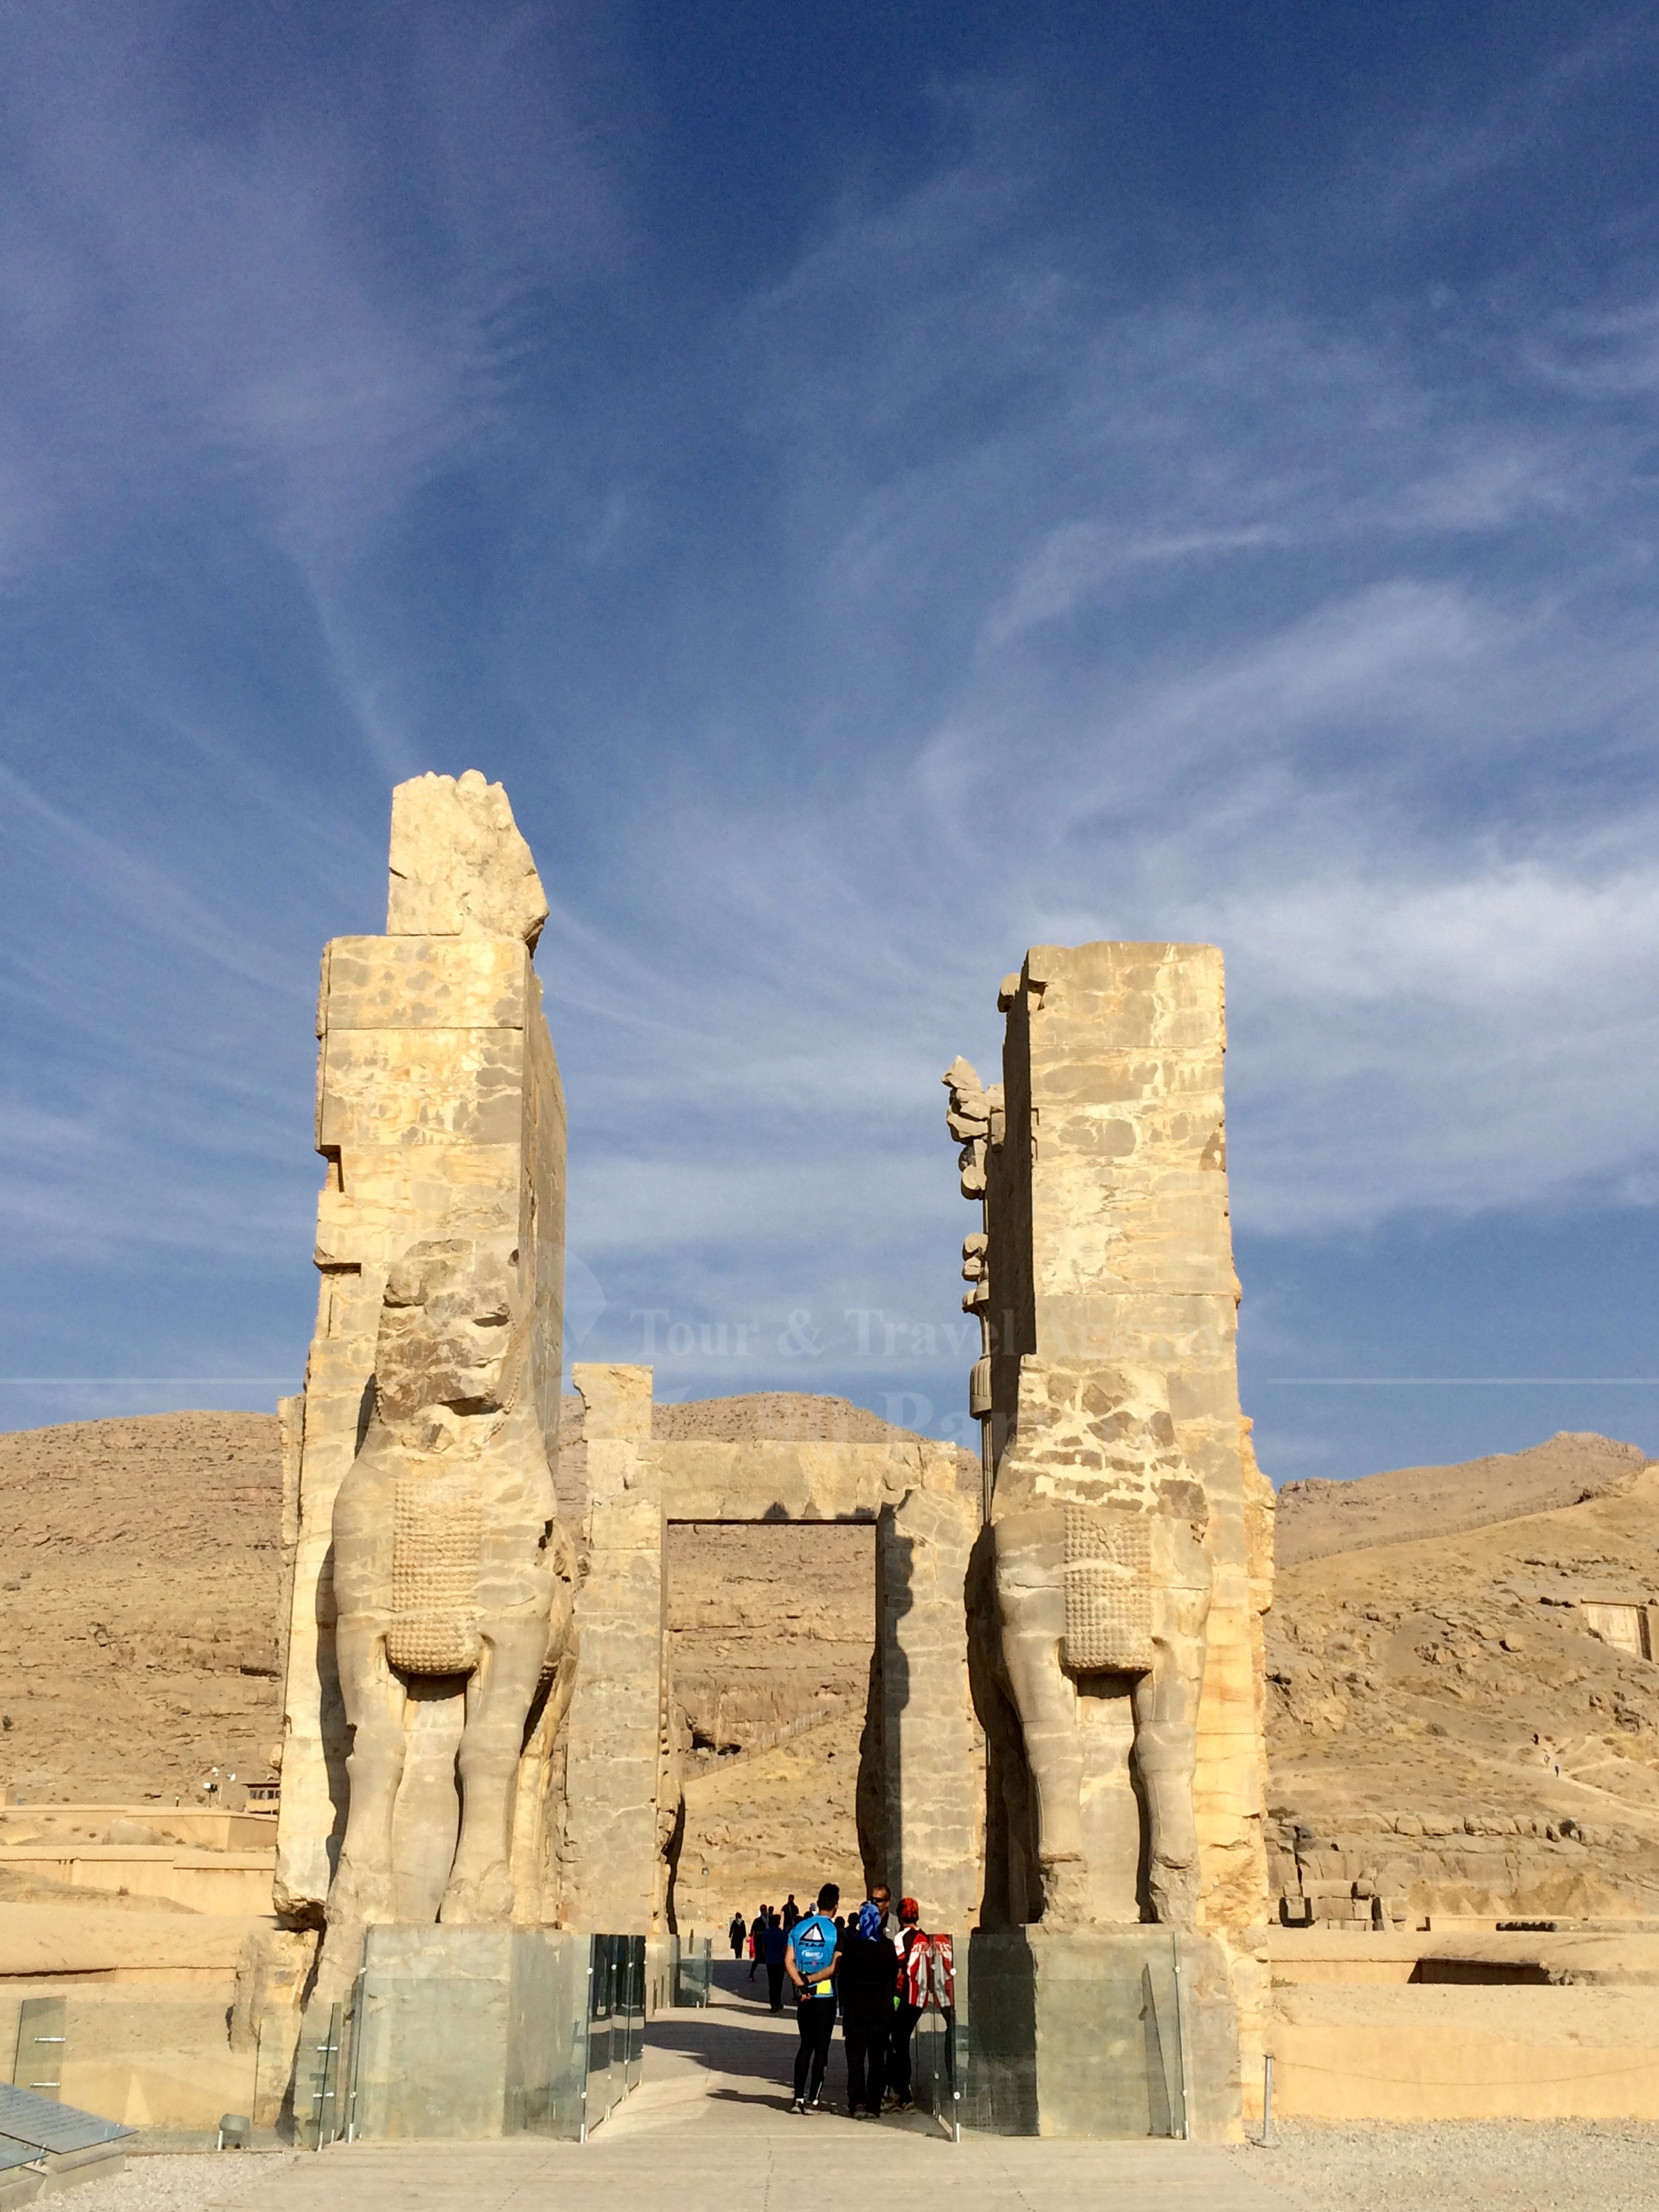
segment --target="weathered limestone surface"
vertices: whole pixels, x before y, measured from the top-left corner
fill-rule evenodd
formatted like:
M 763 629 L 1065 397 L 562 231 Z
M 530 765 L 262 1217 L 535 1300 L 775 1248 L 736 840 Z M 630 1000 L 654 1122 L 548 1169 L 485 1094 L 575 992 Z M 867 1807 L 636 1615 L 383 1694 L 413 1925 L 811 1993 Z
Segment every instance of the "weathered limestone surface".
M 471 769 L 458 779 L 429 774 L 396 787 L 392 804 L 387 933 L 411 937 L 502 937 L 520 939 L 532 951 L 549 909 L 529 848 L 517 829 L 504 789 Z
M 977 1913 L 981 1879 L 985 1796 L 983 1741 L 969 1692 L 963 1587 L 979 1522 L 978 1503 L 941 1487 L 917 1489 L 882 1510 L 877 1540 L 877 1638 L 872 1707 L 879 1718 L 880 1847 L 872 1851 L 866 1841 L 866 1873 L 884 1875 L 896 1899 L 908 1894 L 927 1901 L 927 1920 L 934 1928 L 967 1930 Z
M 960 1060 L 946 1075 L 966 1195 L 984 1198 L 985 1234 L 963 1248 L 969 1306 L 985 1315 L 987 1346 L 975 1402 L 988 1426 L 988 1517 L 969 1582 L 975 1691 L 990 1741 L 985 1926 L 1042 1925 L 1046 1936 L 1156 1919 L 1217 1936 L 1228 1965 L 1230 2008 L 1256 2049 L 1267 1984 L 1261 1613 L 1271 1596 L 1271 1508 L 1238 1407 L 1235 1346 L 1237 1285 L 1231 1257 L 1224 1132 L 1224 997 L 1220 954 L 1200 945 L 1103 944 L 1034 949 L 999 997 L 1007 1018 L 1002 1085 L 987 1090 Z
M 576 1607 L 581 1652 L 568 1726 L 560 1922 L 565 1927 L 612 1933 L 663 1933 L 669 1868 L 659 1808 L 668 1804 L 671 1826 L 678 1796 L 667 1723 L 664 1505 L 662 1478 L 651 1449 L 652 1371 L 647 1368 L 586 1364 L 573 1366 L 572 1379 L 584 1402 L 585 1498 L 580 1539 L 586 1569 Z
M 305 1386 L 290 1598 L 276 1905 L 283 1914 L 321 1922 L 348 1809 L 347 1731 L 337 1658 L 333 1545 L 336 1498 L 370 1425 L 377 1342 L 389 1272 L 410 1246 L 428 1238 L 501 1240 L 511 1253 L 513 1316 L 522 1335 L 518 1401 L 538 1435 L 543 1467 L 558 1453 L 566 1124 L 562 1090 L 529 951 L 546 907 L 503 793 L 472 771 L 460 779 L 423 778 L 394 793 L 393 871 L 386 937 L 336 939 L 322 957 L 316 1142 L 328 1165 L 318 1213 L 319 1310 Z M 526 1833 L 522 1816 L 515 1842 L 515 1917 L 534 1923 L 551 1918 L 556 1867 L 544 1838 Z M 448 1755 L 436 1738 L 454 1723 L 454 1701 L 415 1694 L 405 1781 L 429 1784 Z M 544 1763 L 520 1774 L 520 1812 L 552 1794 Z
M 666 1932 L 679 1832 L 682 1746 L 673 1740 L 665 1638 L 665 1531 L 667 1522 L 793 1522 L 872 1521 L 877 1524 L 878 1681 L 872 1685 L 860 1776 L 861 1841 L 870 1869 L 927 1896 L 936 1923 L 967 1926 L 977 1900 L 984 1755 L 967 1687 L 963 1583 L 978 1519 L 975 1503 L 960 1495 L 955 1447 L 916 1438 L 819 1443 L 750 1437 L 739 1442 L 653 1437 L 650 1370 L 579 1364 L 572 1377 L 585 1402 L 580 1436 L 568 1443 L 561 1477 L 562 1509 L 580 1529 L 585 1571 L 575 1610 L 581 1650 L 568 1728 L 561 1925 L 659 1936 Z
M 528 1388 L 530 1313 L 519 1294 L 517 1249 L 508 1237 L 420 1239 L 388 1273 L 378 1336 L 374 1401 L 363 1443 L 337 1493 L 332 1520 L 337 1665 L 351 1743 L 346 1833 L 327 1905 L 330 1926 L 398 1922 L 507 1923 L 514 1911 L 513 1848 L 517 1796 L 543 1815 L 550 1751 L 568 1700 L 574 1657 L 571 1629 L 574 1554 L 556 1516 L 552 1473 Z M 542 1868 L 532 1863 L 529 1887 L 539 1900 Z
M 754 1439 L 738 1444 L 704 1441 L 659 1440 L 652 1445 L 652 1457 L 662 1471 L 667 1517 L 676 1521 L 876 1521 L 884 1510 L 914 1490 L 956 1492 L 956 1446 L 919 1438 L 882 1443 L 800 1443 Z

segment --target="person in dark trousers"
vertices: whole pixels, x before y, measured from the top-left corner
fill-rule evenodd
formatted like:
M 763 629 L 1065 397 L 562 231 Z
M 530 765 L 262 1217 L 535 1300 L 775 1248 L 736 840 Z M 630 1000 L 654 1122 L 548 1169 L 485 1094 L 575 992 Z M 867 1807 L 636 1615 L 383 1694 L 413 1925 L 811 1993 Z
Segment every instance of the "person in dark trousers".
M 838 1980 L 848 2067 L 848 2112 L 850 2117 L 879 2118 L 894 2018 L 898 1960 L 894 1945 L 884 1931 L 891 1900 L 885 1884 L 874 1884 L 855 1921 L 850 1920 L 842 1942 Z
M 728 1930 L 728 1935 L 734 1960 L 740 1960 L 744 1944 L 747 1939 L 747 1926 L 740 1911 L 735 1911 Z
M 770 1912 L 763 1941 L 770 2009 L 775 2013 L 781 2012 L 787 1941 L 787 1933 L 779 1912 Z
M 757 1966 L 764 1961 L 764 1937 L 769 1909 L 763 1905 L 757 1914 L 750 1929 L 749 1953 L 750 1962 L 748 1979 L 751 1982 L 755 1979 Z
M 800 1911 L 791 1891 L 786 1900 L 782 1911 L 782 1923 L 786 1936 L 801 1917 Z
M 841 1947 L 832 1915 L 839 1900 L 839 1889 L 828 1882 L 818 1892 L 816 1911 L 799 1920 L 786 1938 L 785 1967 L 798 2001 L 799 2042 L 794 2063 L 793 2113 L 818 2110 L 836 2014 L 836 1980 L 841 1961 Z
M 898 1916 L 899 1931 L 894 1943 L 898 1960 L 896 2002 L 890 2037 L 886 2072 L 887 2093 L 885 2103 L 899 2112 L 913 2111 L 911 2042 L 916 2023 L 921 2015 L 926 1986 L 927 1938 L 920 1927 L 918 1901 L 908 1896 L 901 1899 Z

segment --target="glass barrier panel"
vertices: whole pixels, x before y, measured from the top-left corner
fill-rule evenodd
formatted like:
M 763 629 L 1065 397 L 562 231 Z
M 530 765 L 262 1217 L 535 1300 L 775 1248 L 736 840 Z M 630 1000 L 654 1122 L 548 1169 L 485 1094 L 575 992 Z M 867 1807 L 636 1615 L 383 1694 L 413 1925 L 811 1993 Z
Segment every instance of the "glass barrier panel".
M 581 1937 L 550 1930 L 519 1930 L 514 1934 L 504 2126 L 507 2134 L 528 2133 L 580 2141 L 585 2131 L 585 2092 L 587 2068 L 589 1943 Z
M 295 2113 L 296 2138 L 301 2148 L 317 2149 L 337 2139 L 339 2062 L 343 2008 L 337 2003 L 330 2008 L 325 2016 L 308 2017 L 302 2039 L 295 2079 Z
M 681 1949 L 678 1963 L 675 2004 L 679 2007 L 707 2008 L 712 1984 L 712 1939 L 707 1936 L 701 1939 L 691 1938 Z
M 620 1939 L 626 1948 L 624 1969 L 627 1986 L 626 2016 L 626 2043 L 623 2094 L 631 2094 L 642 2079 L 646 1998 L 646 1939 L 642 1936 L 631 1936 Z
M 588 2131 L 603 2122 L 614 2101 L 612 2085 L 612 2039 L 615 1988 L 613 1939 L 602 1935 L 592 1936 L 588 1999 L 587 2052 L 585 2121 Z
M 1042 1974 L 1020 1929 L 974 1938 L 970 1975 L 957 1979 L 957 2026 L 967 2031 L 952 2040 L 960 2124 L 975 2131 L 1011 2136 L 1048 2134 L 1098 2138 L 1184 2136 L 1188 2130 L 1182 1965 L 1176 1931 L 1148 1925 L 1106 1940 L 1082 1933 L 1070 1958 L 1065 1936 L 1048 1939 Z M 943 2053 L 929 2061 L 942 2075 Z

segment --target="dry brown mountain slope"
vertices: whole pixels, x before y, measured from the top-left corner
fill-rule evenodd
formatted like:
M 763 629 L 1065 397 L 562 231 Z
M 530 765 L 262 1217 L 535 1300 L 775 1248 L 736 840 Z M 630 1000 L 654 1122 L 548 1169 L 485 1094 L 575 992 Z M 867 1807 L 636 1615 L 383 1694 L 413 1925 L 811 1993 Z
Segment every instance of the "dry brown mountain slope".
M 251 1413 L 189 1413 L 82 1423 L 0 1436 L 0 1785 L 28 1800 L 191 1800 L 210 1765 L 263 1778 L 281 1726 L 275 1620 L 280 1564 L 280 1469 L 276 1418 Z
M 1563 1432 L 1519 1454 L 1492 1455 L 1462 1464 L 1407 1468 L 1345 1482 L 1317 1478 L 1286 1484 L 1279 1494 L 1275 1540 L 1277 1563 L 1280 1570 L 1328 1553 L 1462 1531 L 1579 1503 L 1617 1490 L 1638 1474 L 1646 1460 L 1640 1448 L 1589 1433 Z
M 1659 1468 L 1601 1438 L 1560 1437 L 1531 1453 L 1443 1470 L 1428 1506 L 1413 1501 L 1425 1470 L 1353 1483 L 1356 1502 L 1317 1490 L 1288 1524 L 1303 1557 L 1281 1566 L 1267 1636 L 1274 1873 L 1282 1889 L 1373 1887 L 1423 1911 L 1510 1915 L 1659 1914 L 1659 1665 L 1599 1638 L 1583 1603 L 1659 1601 Z M 1583 1500 L 1499 1519 L 1495 1510 L 1510 1485 L 1523 1497 L 1577 1495 Z M 1351 1529 L 1360 1532 L 1354 1548 L 1334 1547 Z

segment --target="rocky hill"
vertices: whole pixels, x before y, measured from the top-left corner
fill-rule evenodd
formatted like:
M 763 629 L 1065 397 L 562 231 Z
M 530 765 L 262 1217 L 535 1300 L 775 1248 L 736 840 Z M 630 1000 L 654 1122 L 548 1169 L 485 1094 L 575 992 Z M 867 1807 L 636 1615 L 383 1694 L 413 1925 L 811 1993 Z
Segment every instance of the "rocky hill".
M 1274 1608 L 1267 1621 L 1273 1872 L 1280 1891 L 1308 1898 L 1322 1917 L 1370 1918 L 1376 1911 L 1511 1917 L 1659 1916 L 1659 1667 L 1642 1652 L 1659 1648 L 1659 1473 L 1638 1449 L 1592 1436 L 1560 1436 L 1528 1452 L 1443 1469 L 1413 1469 L 1340 1485 L 1292 1485 L 1281 1495 L 1280 1561 Z
M 264 1777 L 281 1726 L 276 1616 L 280 1564 L 281 1480 L 276 1419 L 268 1415 L 199 1412 L 82 1423 L 0 1436 L 0 1787 L 27 1800 L 199 1802 L 199 1785 L 214 1766 L 243 1778 Z
M 1589 1433 L 1563 1432 L 1529 1449 L 1455 1465 L 1413 1468 L 1343 1482 L 1319 1478 L 1286 1484 L 1279 1493 L 1275 1538 L 1276 1562 L 1280 1570 L 1337 1553 L 1458 1534 L 1526 1516 L 1575 1505 L 1620 1490 L 1646 1462 L 1641 1449 Z

